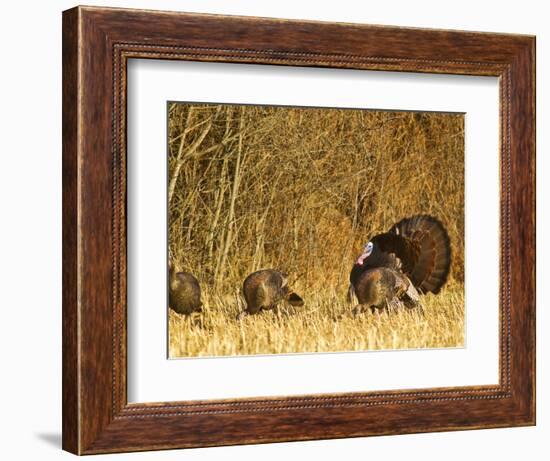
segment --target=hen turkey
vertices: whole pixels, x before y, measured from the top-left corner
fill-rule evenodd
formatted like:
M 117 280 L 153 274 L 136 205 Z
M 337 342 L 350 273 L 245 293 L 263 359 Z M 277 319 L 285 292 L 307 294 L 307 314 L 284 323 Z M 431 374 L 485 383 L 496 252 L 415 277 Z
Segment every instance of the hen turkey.
M 245 280 L 243 284 L 243 293 L 247 306 L 245 310 L 238 315 L 238 320 L 247 315 L 251 315 L 256 314 L 263 310 L 268 310 L 273 309 L 283 300 L 294 306 L 302 306 L 304 303 L 301 297 L 292 291 L 288 285 L 288 278 L 287 274 L 273 269 L 263 269 L 250 274 Z
M 183 315 L 190 315 L 194 312 L 202 312 L 201 291 L 200 286 L 196 277 L 190 273 L 178 271 L 171 263 L 169 266 L 169 306 L 176 312 Z
M 451 250 L 449 236 L 443 224 L 437 219 L 428 215 L 418 215 L 398 221 L 388 232 L 376 235 L 365 245 L 363 252 L 358 258 L 351 270 L 349 296 L 350 300 L 357 298 L 358 304 L 354 309 L 354 313 L 359 313 L 369 308 L 373 310 L 386 307 L 399 306 L 414 307 L 419 304 L 419 295 L 429 292 L 438 293 L 447 280 L 451 262 Z

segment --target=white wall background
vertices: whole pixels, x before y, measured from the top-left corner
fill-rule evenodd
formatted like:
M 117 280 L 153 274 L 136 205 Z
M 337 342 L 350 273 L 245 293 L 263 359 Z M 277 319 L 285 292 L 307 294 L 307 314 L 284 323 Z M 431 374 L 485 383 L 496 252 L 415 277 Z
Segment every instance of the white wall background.
M 2 363 L 0 383 L 1 408 L 0 417 L 1 450 L 3 459 L 68 459 L 71 455 L 61 451 L 61 68 L 61 11 L 77 4 L 70 1 L 4 2 L 0 16 L 0 43 L 3 50 L 0 74 L 0 343 Z M 500 460 L 547 459 L 550 433 L 550 379 L 548 362 L 550 342 L 542 333 L 549 328 L 549 316 L 545 315 L 544 256 L 550 257 L 550 250 L 543 245 L 543 235 L 549 232 L 550 220 L 542 211 L 550 193 L 550 182 L 541 182 L 550 165 L 541 154 L 549 148 L 550 138 L 542 128 L 550 124 L 550 96 L 544 84 L 550 77 L 550 33 L 545 3 L 536 0 L 483 2 L 466 0 L 459 2 L 388 0 L 384 2 L 356 2 L 349 0 L 334 2 L 300 2 L 289 0 L 261 2 L 251 0 L 111 1 L 99 2 L 89 0 L 86 4 L 203 12 L 425 27 L 537 34 L 538 130 L 538 276 L 538 423 L 537 427 L 307 442 L 117 455 L 117 459 L 188 459 L 192 460 L 313 458 L 318 460 L 378 458 L 420 460 L 461 460 L 486 456 Z

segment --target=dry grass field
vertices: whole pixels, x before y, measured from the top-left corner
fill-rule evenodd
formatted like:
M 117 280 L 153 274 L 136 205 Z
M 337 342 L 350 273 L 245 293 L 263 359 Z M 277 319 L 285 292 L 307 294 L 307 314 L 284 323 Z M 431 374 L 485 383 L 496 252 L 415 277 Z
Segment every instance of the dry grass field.
M 171 103 L 169 107 L 169 255 L 181 269 L 193 273 L 201 283 L 204 312 L 187 319 L 169 311 L 169 356 L 176 357 L 343 351 L 462 346 L 464 341 L 464 116 L 455 114 Z M 346 296 L 350 268 L 365 242 L 375 234 L 387 230 L 403 217 L 426 213 L 441 219 L 448 231 L 453 252 L 450 278 L 440 294 L 422 296 L 423 309 L 403 310 L 353 317 Z M 280 306 L 279 312 L 266 312 L 237 321 L 236 314 L 244 308 L 240 290 L 245 276 L 260 268 L 276 268 L 288 272 L 291 287 L 306 301 L 303 307 Z
M 438 295 L 427 294 L 423 300 L 424 309 L 400 310 L 378 314 L 365 313 L 356 317 L 352 316 L 350 306 L 344 300 L 344 294 L 332 293 L 304 296 L 307 304 L 303 307 L 280 306 L 279 312 L 268 311 L 253 317 L 248 317 L 241 321 L 235 320 L 241 302 L 238 296 L 216 297 L 205 297 L 207 308 L 203 314 L 188 318 L 170 311 L 169 326 L 170 336 L 169 357 L 215 356 L 317 352 L 356 351 L 390 349 L 437 348 L 462 346 L 464 342 L 464 307 L 463 286 L 453 283 Z

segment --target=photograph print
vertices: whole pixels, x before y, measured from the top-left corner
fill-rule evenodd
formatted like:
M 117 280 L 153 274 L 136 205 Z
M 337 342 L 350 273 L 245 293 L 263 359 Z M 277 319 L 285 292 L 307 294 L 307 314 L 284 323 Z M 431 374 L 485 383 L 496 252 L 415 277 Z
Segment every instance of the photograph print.
M 455 113 L 172 102 L 168 102 L 168 170 L 167 193 L 168 219 L 167 281 L 168 357 L 175 358 L 464 347 L 465 327 L 464 274 L 464 113 Z

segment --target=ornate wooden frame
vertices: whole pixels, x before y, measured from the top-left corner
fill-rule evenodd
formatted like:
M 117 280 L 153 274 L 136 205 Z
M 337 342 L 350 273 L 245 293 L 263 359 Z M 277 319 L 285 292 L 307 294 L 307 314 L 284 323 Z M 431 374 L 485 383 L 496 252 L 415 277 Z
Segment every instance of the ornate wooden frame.
M 535 424 L 535 37 L 527 36 L 328 23 L 86 7 L 79 7 L 63 12 L 63 449 L 82 454 L 315 439 L 527 425 Z M 327 67 L 498 76 L 500 80 L 501 185 L 500 382 L 495 386 L 360 393 L 145 404 L 126 403 L 125 150 L 126 64 L 129 58 L 140 58 Z

